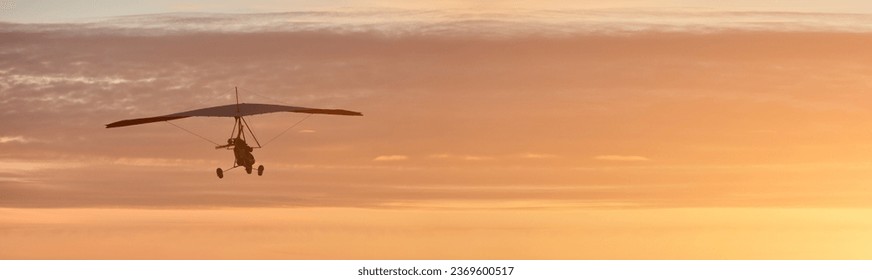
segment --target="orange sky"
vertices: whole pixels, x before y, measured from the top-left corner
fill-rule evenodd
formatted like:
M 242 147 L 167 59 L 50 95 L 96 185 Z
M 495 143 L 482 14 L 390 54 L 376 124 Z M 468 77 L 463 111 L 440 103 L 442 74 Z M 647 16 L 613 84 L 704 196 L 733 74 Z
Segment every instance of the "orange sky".
M 872 73 L 871 37 L 864 28 L 865 16 L 834 14 L 719 14 L 714 24 L 702 24 L 694 12 L 668 13 L 616 12 L 628 19 L 643 13 L 649 19 L 636 22 L 579 14 L 532 13 L 520 21 L 427 15 L 428 20 L 405 22 L 378 21 L 384 14 L 273 14 L 266 19 L 252 15 L 150 15 L 74 24 L 1 24 L 0 65 L 0 192 L 0 259 L 45 258 L 366 259 L 374 258 L 425 259 L 718 259 L 871 258 L 872 224 L 868 223 L 872 159 L 872 100 L 866 75 Z M 356 110 L 366 117 L 314 116 L 254 154 L 267 171 L 262 178 L 234 170 L 220 181 L 213 170 L 231 163 L 232 155 L 165 123 L 106 130 L 103 125 L 117 120 L 158 115 L 230 103 L 234 86 L 240 86 L 242 101 Z M 228 136 L 233 120 L 206 118 L 173 121 L 219 143 Z M 271 139 L 304 115 L 282 114 L 250 118 L 260 140 Z M 780 19 L 783 24 L 752 22 L 752 18 Z M 385 13 L 413 19 L 415 15 L 393 10 Z M 819 19 L 840 24 L 815 26 Z

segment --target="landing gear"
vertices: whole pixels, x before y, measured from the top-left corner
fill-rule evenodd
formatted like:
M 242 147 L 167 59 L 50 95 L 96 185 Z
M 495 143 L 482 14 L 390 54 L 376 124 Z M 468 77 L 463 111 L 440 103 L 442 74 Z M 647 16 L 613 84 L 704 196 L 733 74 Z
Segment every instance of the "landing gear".
M 219 168 L 216 169 L 216 174 L 218 178 L 222 178 L 224 177 L 224 173 L 225 171 L 229 171 L 235 169 L 239 167 L 243 167 L 246 170 L 247 174 L 252 174 L 254 170 L 253 166 L 244 166 L 236 165 L 226 170 Z M 258 176 L 262 176 L 265 169 L 263 165 L 259 165 L 257 169 L 257 174 Z

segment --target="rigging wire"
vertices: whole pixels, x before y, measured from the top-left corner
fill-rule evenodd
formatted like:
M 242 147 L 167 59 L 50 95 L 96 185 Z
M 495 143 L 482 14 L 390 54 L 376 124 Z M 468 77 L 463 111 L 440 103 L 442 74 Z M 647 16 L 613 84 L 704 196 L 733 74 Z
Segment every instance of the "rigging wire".
M 219 146 L 221 145 L 217 143 L 213 141 L 212 141 L 205 137 L 191 131 L 175 124 L 169 121 L 164 121 L 188 133 L 198 137 L 217 146 Z
M 167 123 L 179 129 L 197 137 L 201 139 L 217 146 L 221 145 L 203 136 L 169 121 L 164 121 Z M 289 127 L 284 131 L 278 135 L 269 140 L 267 143 L 271 142 L 291 129 L 310 117 L 312 115 L 308 113 L 307 117 L 306 117 Z M 284 104 L 285 103 L 281 101 L 267 96 L 261 95 L 251 91 L 244 89 L 242 90 L 253 94 L 262 97 Z M 238 122 L 235 122 L 233 130 L 231 133 L 231 138 L 236 130 Z M 254 135 L 249 124 L 248 130 L 254 138 Z M 266 146 L 266 144 L 260 145 L 260 148 Z M 245 125 L 248 125 L 247 121 Z M 255 136 L 255 142 L 257 140 Z M 245 121 L 243 118 L 243 122 Z
M 307 114 L 306 117 L 298 121 L 277 135 L 260 146 L 265 147 L 274 140 L 280 137 L 301 123 L 306 120 L 314 114 Z M 243 91 L 260 97 L 265 98 L 270 100 L 281 104 L 288 105 L 288 103 L 282 101 L 275 98 L 269 97 L 247 89 L 239 87 L 239 89 Z
M 258 144 L 258 147 L 256 148 L 261 148 L 263 147 L 258 140 L 252 129 L 251 125 L 247 122 L 245 118 L 240 117 L 240 118 L 245 125 L 249 132 L 249 133 L 257 144 Z
M 164 122 L 168 123 L 173 126 L 188 133 L 206 141 L 217 146 L 219 146 L 222 144 L 219 144 L 203 136 L 193 132 L 169 121 Z M 199 105 L 203 105 L 203 101 L 201 101 L 197 103 L 201 104 Z M 196 108 L 191 108 L 188 110 L 194 110 L 198 108 L 200 107 Z M 234 125 L 234 132 L 236 128 L 234 123 Z M 231 136 L 232 138 L 232 133 Z
M 274 140 L 281 136 L 304 121 L 306 120 L 314 114 L 306 114 L 308 115 L 304 118 L 298 121 L 291 126 L 289 127 L 279 134 L 263 144 L 262 147 L 264 147 L 266 146 Z
M 237 132 L 238 120 L 235 120 L 234 123 L 234 125 L 232 129 L 229 137 L 228 138 L 228 139 L 233 138 L 235 133 Z
M 288 105 L 288 103 L 282 101 L 275 98 L 274 98 L 260 94 L 244 88 L 238 88 L 241 90 L 252 94 L 257 96 L 261 97 L 277 102 L 281 104 Z

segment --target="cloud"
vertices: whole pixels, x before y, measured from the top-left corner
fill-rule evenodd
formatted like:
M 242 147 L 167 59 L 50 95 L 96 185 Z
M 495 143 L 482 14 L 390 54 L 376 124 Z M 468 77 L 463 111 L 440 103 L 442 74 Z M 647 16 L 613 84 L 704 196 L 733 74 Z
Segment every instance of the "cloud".
M 34 142 L 35 140 L 23 137 L 24 136 L 0 136 L 0 144 L 11 143 L 27 143 Z
M 298 133 L 315 133 L 316 131 L 317 130 L 307 129 L 302 129 L 304 130 L 299 130 Z
M 197 169 L 201 166 L 207 166 L 215 163 L 209 161 L 201 160 L 174 159 L 166 158 L 136 158 L 122 157 L 114 160 L 106 159 L 100 159 L 106 162 L 108 162 L 114 165 L 119 165 L 143 167 L 171 167 L 180 168 L 184 167 L 188 168 Z
M 434 159 L 448 159 L 453 160 L 476 161 L 498 160 L 503 159 L 514 159 L 518 158 L 525 159 L 544 159 L 555 158 L 560 157 L 552 154 L 530 153 L 526 153 L 514 155 L 490 156 L 477 155 L 461 154 L 448 154 L 444 153 L 442 154 L 433 154 L 428 157 Z
M 530 159 L 542 159 L 555 158 L 559 157 L 557 155 L 549 154 L 530 153 L 526 153 L 520 155 L 521 158 Z
M 465 156 L 461 156 L 460 159 L 468 161 L 477 161 L 490 160 L 494 159 L 493 157 L 481 156 L 475 156 L 467 155 Z
M 715 10 L 691 9 L 582 9 L 555 11 L 530 9 L 526 10 L 502 10 L 486 11 L 457 9 L 448 11 L 440 10 L 407 9 L 357 10 L 351 9 L 342 11 L 301 11 L 277 13 L 224 14 L 216 13 L 180 13 L 125 16 L 82 21 L 68 24 L 22 24 L 0 23 L 0 29 L 23 32 L 47 31 L 56 32 L 75 32 L 83 34 L 131 34 L 151 36 L 206 32 L 235 33 L 288 32 L 320 32 L 324 31 L 342 34 L 373 32 L 388 36 L 423 35 L 509 37 L 517 35 L 545 35 L 560 36 L 586 34 L 633 33 L 656 31 L 707 33 L 719 31 L 818 31 L 865 32 L 872 30 L 872 18 L 856 14 L 781 12 L 727 12 Z
M 598 155 L 600 156 L 596 156 L 593 158 L 597 160 L 610 161 L 616 161 L 633 162 L 646 161 L 650 161 L 650 159 L 642 156 L 638 156 L 616 155 Z
M 146 78 L 133 81 L 127 79 L 116 77 L 97 77 L 75 76 L 68 76 L 58 75 L 54 76 L 38 75 L 19 75 L 9 75 L 6 79 L 8 83 L 15 84 L 38 85 L 49 85 L 55 83 L 79 83 L 91 85 L 92 84 L 101 84 L 114 85 L 133 82 L 141 82 L 146 83 L 154 81 L 156 78 Z
M 16 180 L 36 183 L 0 186 L 19 195 L 0 202 L 2 206 L 55 207 L 131 206 L 371 206 L 473 197 L 484 201 L 580 199 L 587 203 L 624 203 L 671 206 L 802 205 L 808 201 L 779 197 L 802 185 L 804 198 L 830 195 L 824 206 L 863 205 L 870 195 L 859 195 L 867 169 L 844 177 L 849 168 L 807 169 L 805 180 L 785 181 L 776 169 L 750 167 L 736 171 L 753 175 L 755 182 L 737 181 L 724 170 L 705 166 L 756 164 L 787 164 L 799 158 L 812 161 L 825 152 L 834 163 L 866 162 L 861 142 L 869 142 L 861 121 L 869 110 L 848 111 L 845 107 L 869 104 L 868 83 L 859 73 L 870 72 L 869 34 L 765 33 L 662 34 L 641 32 L 630 36 L 585 35 L 541 38 L 516 37 L 497 40 L 475 37 L 447 37 L 438 33 L 391 37 L 360 27 L 354 30 L 305 32 L 186 33 L 169 36 L 125 36 L 110 32 L 81 37 L 81 33 L 9 31 L 0 35 L 0 116 L 12 121 L 0 123 L 7 146 L 46 138 L 54 142 L 0 150 L 1 165 L 16 172 Z M 238 83 L 243 102 L 271 102 L 243 91 L 244 87 L 297 106 L 356 109 L 372 113 L 363 118 L 315 117 L 305 125 L 319 130 L 314 134 L 291 136 L 255 152 L 256 160 L 267 168 L 264 177 L 249 176 L 238 170 L 218 181 L 213 168 L 231 164 L 232 156 L 164 123 L 108 130 L 101 125 L 119 119 L 150 116 L 232 103 L 233 85 Z M 648 146 L 659 147 L 644 155 L 601 155 L 596 160 L 620 162 L 644 162 L 660 158 L 706 165 L 687 167 L 712 178 L 704 188 L 684 189 L 684 185 L 700 186 L 698 173 L 670 169 L 651 171 L 650 164 L 594 164 L 594 169 L 577 170 L 565 165 L 579 162 L 570 155 L 597 155 L 603 151 L 634 151 Z M 277 114 L 249 118 L 262 141 L 279 134 L 301 116 Z M 227 138 L 228 120 L 189 118 L 177 123 L 213 140 Z M 85 165 L 87 170 L 48 169 L 42 163 L 57 158 Z M 436 151 L 429 154 L 375 155 L 371 151 Z M 773 129 L 792 137 L 747 134 L 749 130 Z M 564 184 L 578 186 L 561 192 L 543 192 L 543 186 Z M 461 190 L 421 189 L 446 182 L 457 185 Z M 829 110 L 811 111 L 795 104 L 832 105 Z M 554 155 L 542 151 L 557 152 L 567 160 L 546 160 Z M 838 180 L 839 192 L 813 186 L 833 186 Z M 657 186 L 657 182 L 677 182 L 678 186 Z M 746 151 L 723 158 L 724 151 Z M 531 185 L 522 191 L 512 184 Z M 590 187 L 600 185 L 616 186 L 611 189 Z M 824 98 L 819 92 L 838 92 Z M 251 187 L 240 189 L 232 187 L 243 183 Z M 769 188 L 762 195 L 757 186 Z
M 373 161 L 403 161 L 408 160 L 408 157 L 404 155 L 381 155 L 373 159 Z
M 488 156 L 472 155 L 465 155 L 445 154 L 434 154 L 429 156 L 430 158 L 437 159 L 451 159 L 455 160 L 474 161 L 479 161 L 492 160 L 496 158 Z
M 0 170 L 14 172 L 27 172 L 47 170 L 66 169 L 71 169 L 83 167 L 85 164 L 78 162 L 56 160 L 46 161 L 27 160 L 11 159 L 0 160 Z

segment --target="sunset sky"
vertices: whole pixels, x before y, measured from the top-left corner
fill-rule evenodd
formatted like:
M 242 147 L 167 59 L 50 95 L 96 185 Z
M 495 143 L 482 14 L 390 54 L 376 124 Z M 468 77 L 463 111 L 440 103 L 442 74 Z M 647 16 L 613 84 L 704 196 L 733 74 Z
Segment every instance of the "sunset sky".
M 433 1 L 426 5 L 394 1 L 130 1 L 0 1 L 0 67 L 0 259 L 858 259 L 872 259 L 872 50 L 872 1 L 608 1 Z M 364 117 L 315 115 L 280 135 L 307 115 L 286 113 L 250 117 L 250 122 L 262 143 L 275 139 L 253 153 L 266 170 L 262 178 L 235 169 L 219 180 L 213 170 L 232 165 L 233 154 L 166 123 L 107 129 L 103 125 L 119 120 L 160 115 L 233 103 L 236 85 L 242 101 L 361 111 Z M 226 118 L 190 118 L 171 122 L 220 143 L 226 141 L 234 121 Z

